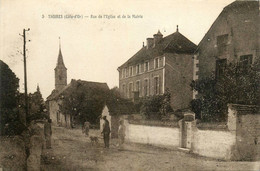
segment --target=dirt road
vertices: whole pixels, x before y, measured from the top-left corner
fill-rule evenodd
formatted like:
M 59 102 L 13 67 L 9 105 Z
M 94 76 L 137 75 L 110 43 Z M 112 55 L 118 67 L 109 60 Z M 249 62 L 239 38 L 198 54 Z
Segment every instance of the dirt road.
M 110 149 L 103 149 L 103 140 L 99 138 L 99 143 L 92 145 L 89 138 L 84 136 L 79 129 L 70 130 L 65 128 L 58 127 L 54 127 L 53 130 L 52 145 L 52 149 L 44 150 L 44 153 L 42 157 L 42 170 L 60 170 L 64 171 L 69 170 L 89 170 L 122 171 L 127 170 L 142 171 L 161 170 L 165 171 L 169 170 L 173 171 L 186 170 L 221 170 L 219 171 L 228 170 L 256 170 L 260 169 L 260 162 L 240 162 L 220 161 L 197 156 L 176 150 L 171 150 L 145 145 L 133 144 L 127 143 L 121 151 L 116 147 L 117 141 L 112 139 Z M 100 135 L 99 131 L 95 130 L 90 130 L 90 135 Z

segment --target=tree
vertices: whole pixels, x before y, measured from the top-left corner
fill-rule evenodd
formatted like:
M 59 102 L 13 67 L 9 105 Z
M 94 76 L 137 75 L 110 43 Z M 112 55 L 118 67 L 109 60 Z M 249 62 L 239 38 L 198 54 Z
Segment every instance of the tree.
M 0 126 L 0 134 L 3 135 L 11 135 L 18 134 L 22 132 L 24 128 L 24 126 L 20 121 L 20 119 L 18 113 L 18 97 L 19 91 L 18 93 L 19 84 L 19 80 L 9 67 L 9 66 L 2 61 L 0 59 Z
M 29 94 L 29 99 L 28 97 L 29 105 L 29 116 L 27 116 L 27 122 L 29 123 L 33 120 L 41 119 L 46 118 L 47 118 L 46 108 L 44 100 L 40 91 L 39 86 L 37 86 L 37 88 L 36 92 L 32 93 Z
M 92 124 L 97 124 L 99 121 L 99 116 L 101 115 L 107 96 L 108 91 L 99 88 L 97 87 L 91 87 L 91 88 L 80 83 L 75 82 L 76 85 L 62 94 L 60 96 L 62 102 L 60 105 L 60 109 L 63 114 L 70 114 L 71 118 L 71 122 L 69 123 L 82 124 L 86 121 L 90 122 Z

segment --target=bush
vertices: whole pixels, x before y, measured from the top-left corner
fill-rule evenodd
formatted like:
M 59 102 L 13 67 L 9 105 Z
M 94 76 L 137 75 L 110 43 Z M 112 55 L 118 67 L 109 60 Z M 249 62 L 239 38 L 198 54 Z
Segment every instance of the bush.
M 250 66 L 243 66 L 231 64 L 223 69 L 223 74 L 216 78 L 213 76 L 205 78 L 192 82 L 191 87 L 199 93 L 198 98 L 191 101 L 191 105 L 192 111 L 196 113 L 197 118 L 201 119 L 203 121 L 225 121 L 227 118 L 227 103 L 233 103 L 242 104 L 255 105 L 259 104 L 260 100 L 260 64 L 258 60 L 257 62 Z
M 162 95 L 158 95 L 146 97 L 141 100 L 141 104 L 142 104 L 140 108 L 140 113 L 145 116 L 146 119 L 154 119 L 158 120 L 162 119 L 162 117 L 167 115 L 167 113 L 173 111 L 170 105 L 170 100 L 171 98 L 169 90 L 167 89 L 165 93 Z

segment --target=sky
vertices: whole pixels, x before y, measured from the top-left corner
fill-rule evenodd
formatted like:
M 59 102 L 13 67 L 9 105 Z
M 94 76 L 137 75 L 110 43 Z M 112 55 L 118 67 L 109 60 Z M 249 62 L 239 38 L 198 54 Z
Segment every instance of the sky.
M 23 43 L 23 37 L 18 34 L 23 34 L 23 29 L 30 28 L 30 31 L 26 32 L 27 44 L 27 70 L 28 90 L 29 94 L 35 92 L 38 83 L 44 99 L 48 96 L 55 87 L 54 78 L 54 71 L 57 61 L 59 49 L 59 36 L 61 40 L 61 48 L 65 65 L 67 68 L 67 77 L 68 83 L 73 79 L 79 79 L 88 81 L 105 82 L 111 88 L 118 86 L 119 80 L 117 68 L 125 62 L 139 50 L 148 37 L 151 37 L 160 30 L 164 37 L 176 31 L 176 25 L 179 25 L 179 32 L 196 44 L 198 44 L 222 10 L 226 6 L 235 0 L 232 0 L 136 0 L 111 0 L 107 1 L 95 0 L 81 1 L 83 0 L 20 0 L 0 0 L 0 59 L 7 64 L 20 80 L 20 86 L 19 91 L 24 93 Z M 66 18 L 69 16 L 75 16 L 79 18 Z

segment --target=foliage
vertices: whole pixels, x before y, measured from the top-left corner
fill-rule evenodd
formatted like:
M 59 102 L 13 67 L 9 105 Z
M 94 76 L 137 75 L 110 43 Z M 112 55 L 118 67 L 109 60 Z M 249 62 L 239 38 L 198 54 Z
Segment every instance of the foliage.
M 226 119 L 227 115 L 227 103 L 248 104 L 255 104 L 255 105 L 259 104 L 260 94 L 259 90 L 260 82 L 260 72 L 259 61 L 254 64 L 249 66 L 244 66 L 231 64 L 225 67 L 221 76 L 217 78 L 213 76 L 205 78 L 192 82 L 191 86 L 194 90 L 198 91 L 199 95 L 197 99 L 192 101 L 191 104 L 192 109 L 196 114 L 196 116 L 204 121 L 222 121 Z
M 22 128 L 19 117 L 17 108 L 18 106 L 18 94 L 19 80 L 16 76 L 11 70 L 8 66 L 7 64 L 0 60 L 0 126 L 0 134 L 3 135 L 10 135 L 19 134 L 22 129 L 18 130 L 15 128 Z
M 109 109 L 109 111 L 110 115 L 114 115 L 129 114 L 135 113 L 137 107 L 136 106 L 131 100 L 122 98 L 120 93 L 118 87 L 115 87 L 110 90 L 109 90 L 106 103 Z
M 62 102 L 60 105 L 61 112 L 64 114 L 70 114 L 71 116 L 71 122 L 69 123 L 82 124 L 86 121 L 90 122 L 92 124 L 97 124 L 99 121 L 99 116 L 101 115 L 107 96 L 107 91 L 99 88 L 97 87 L 88 87 L 84 85 L 85 84 L 79 82 L 75 82 L 76 85 L 69 90 L 64 93 L 60 96 Z
M 41 119 L 48 118 L 47 110 L 45 104 L 44 99 L 43 99 L 40 91 L 38 87 L 37 90 L 37 91 L 33 93 L 29 93 L 28 97 L 28 101 L 29 111 L 27 116 L 26 117 L 26 121 L 28 125 L 31 121 Z M 24 93 L 20 93 L 19 96 L 19 112 L 22 116 L 22 113 L 25 113 L 25 100 Z
M 29 116 L 27 116 L 27 121 L 28 123 L 34 120 L 40 119 L 47 118 L 46 108 L 44 100 L 40 91 L 39 87 L 37 87 L 37 91 L 32 94 L 30 92 L 29 97 Z
M 162 95 L 158 95 L 146 97 L 142 100 L 142 104 L 140 112 L 148 119 L 161 119 L 163 115 L 164 117 L 168 112 L 172 111 L 172 109 L 170 105 L 170 100 L 171 98 L 169 90 L 165 90 L 167 91 Z

